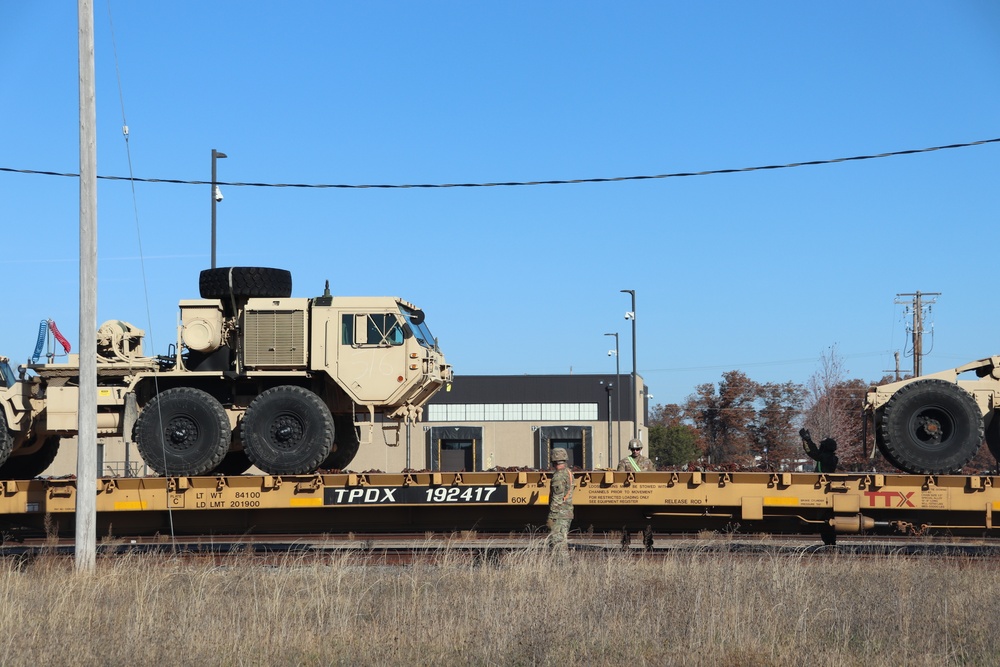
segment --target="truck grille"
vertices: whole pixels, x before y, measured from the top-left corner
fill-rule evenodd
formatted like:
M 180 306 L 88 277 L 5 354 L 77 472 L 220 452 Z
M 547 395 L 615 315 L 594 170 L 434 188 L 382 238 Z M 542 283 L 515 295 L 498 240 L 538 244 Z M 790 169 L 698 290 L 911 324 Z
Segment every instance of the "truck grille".
M 247 368 L 285 368 L 304 367 L 307 362 L 306 348 L 305 315 L 302 310 L 288 311 L 273 311 L 249 310 L 245 312 L 243 340 L 244 363 Z

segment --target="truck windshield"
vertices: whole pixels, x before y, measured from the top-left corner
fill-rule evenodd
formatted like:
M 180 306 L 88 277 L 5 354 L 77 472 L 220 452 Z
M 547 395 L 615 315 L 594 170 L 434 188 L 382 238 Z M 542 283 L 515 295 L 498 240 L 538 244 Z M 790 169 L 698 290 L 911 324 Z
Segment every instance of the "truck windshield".
M 424 320 L 424 316 L 422 311 L 416 311 L 400 305 L 400 310 L 414 335 L 421 346 L 431 349 L 435 348 L 435 340 Z
M 8 388 L 13 386 L 15 380 L 13 372 L 8 361 L 0 361 L 0 382 L 4 386 Z

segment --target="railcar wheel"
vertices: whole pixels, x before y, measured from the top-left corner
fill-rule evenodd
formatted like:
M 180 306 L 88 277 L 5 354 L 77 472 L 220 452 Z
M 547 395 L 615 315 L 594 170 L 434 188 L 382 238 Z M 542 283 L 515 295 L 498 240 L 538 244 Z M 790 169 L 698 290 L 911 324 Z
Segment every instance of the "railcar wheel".
M 199 285 L 201 297 L 207 299 L 278 297 L 282 298 L 291 296 L 292 286 L 291 274 L 288 270 L 263 267 L 226 267 L 202 270 L 199 277 Z
M 0 479 L 31 479 L 41 474 L 54 462 L 60 446 L 60 438 L 56 436 L 51 436 L 44 441 L 39 449 L 29 454 L 21 455 L 11 455 L 0 467 Z
M 180 387 L 165 390 L 153 398 L 140 413 L 135 426 L 135 439 L 140 455 L 148 466 L 161 475 L 202 475 L 210 473 L 222 462 L 230 446 L 231 430 L 228 417 L 221 403 L 207 392 L 195 388 Z
M 954 383 L 937 379 L 925 379 L 902 386 L 886 403 L 879 429 L 883 454 L 903 471 L 921 474 L 946 474 L 959 471 L 973 457 L 984 439 L 984 429 L 982 416 L 973 396 Z
M 326 470 L 344 470 L 355 457 L 359 449 L 360 441 L 351 416 L 334 416 L 335 428 L 335 437 L 333 449 L 327 458 L 321 463 L 320 468 Z
M 260 469 L 270 474 L 301 474 L 315 471 L 330 454 L 334 441 L 335 428 L 333 418 L 326 404 L 313 392 L 299 386 L 283 385 L 266 390 L 256 397 L 247 409 L 242 425 L 242 440 L 249 459 Z
M 221 462 L 212 472 L 213 475 L 233 476 L 240 475 L 246 472 L 253 464 L 249 459 L 244 450 L 235 450 L 227 453 Z

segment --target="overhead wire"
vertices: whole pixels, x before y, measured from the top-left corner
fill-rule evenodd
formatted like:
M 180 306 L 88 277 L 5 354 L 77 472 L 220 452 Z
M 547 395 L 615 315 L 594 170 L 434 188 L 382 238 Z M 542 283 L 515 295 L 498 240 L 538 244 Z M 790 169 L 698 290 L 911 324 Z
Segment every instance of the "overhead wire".
M 216 181 L 214 185 L 232 187 L 327 189 L 408 189 L 514 187 L 619 182 L 694 177 L 807 167 L 896 157 L 1000 143 L 1000 137 L 976 141 L 855 156 L 779 164 L 685 172 L 613 177 L 599 177 L 559 180 L 516 181 L 467 183 L 381 184 L 355 184 L 335 183 L 327 184 L 281 183 Z M 116 181 L 127 180 L 133 182 L 191 185 L 213 185 L 212 181 L 159 178 L 142 178 L 98 175 L 98 179 Z M 63 177 L 79 177 L 77 173 L 35 170 L 0 167 L 0 172 Z
M 150 347 L 155 350 L 148 285 L 145 265 L 140 222 L 134 173 L 129 138 L 129 132 L 125 108 L 121 74 L 111 8 L 111 0 L 107 0 L 108 19 L 122 119 L 122 132 L 124 140 L 129 176 L 126 180 L 130 182 L 132 196 L 133 212 L 136 231 L 140 269 L 148 326 Z M 167 503 L 167 511 L 170 536 L 173 548 L 176 549 L 176 538 L 171 503 Z M 159 402 L 157 403 L 159 430 L 165 466 L 167 460 L 163 436 L 162 417 Z M 123 443 L 126 448 L 131 446 L 128 434 L 123 434 Z M 155 373 L 152 380 L 157 394 L 159 394 L 158 378 Z M 133 476 L 130 469 L 126 471 L 126 476 Z M 165 476 L 169 476 L 169 470 L 164 470 Z

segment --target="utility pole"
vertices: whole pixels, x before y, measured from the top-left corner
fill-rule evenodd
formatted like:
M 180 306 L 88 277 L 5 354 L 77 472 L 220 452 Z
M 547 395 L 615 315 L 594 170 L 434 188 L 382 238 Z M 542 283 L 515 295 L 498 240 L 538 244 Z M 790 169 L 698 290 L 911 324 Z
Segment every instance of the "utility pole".
M 923 348 L 922 344 L 924 309 L 926 304 L 929 313 L 931 304 L 936 303 L 936 297 L 942 293 L 924 293 L 917 291 L 913 293 L 903 293 L 897 294 L 895 304 L 908 304 L 908 308 L 912 307 L 912 316 L 913 376 L 918 378 L 922 373 L 922 364 Z M 901 301 L 900 297 L 911 297 L 906 301 Z
M 80 307 L 79 318 L 80 364 L 78 414 L 77 481 L 75 523 L 75 565 L 78 572 L 92 572 L 96 565 L 96 466 L 97 431 L 96 418 L 97 386 L 96 349 L 97 277 L 97 166 L 94 33 L 92 0 L 78 0 L 79 135 L 80 141 L 80 215 L 79 224 L 80 246 Z

